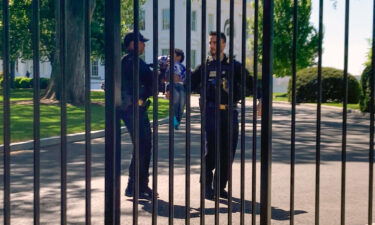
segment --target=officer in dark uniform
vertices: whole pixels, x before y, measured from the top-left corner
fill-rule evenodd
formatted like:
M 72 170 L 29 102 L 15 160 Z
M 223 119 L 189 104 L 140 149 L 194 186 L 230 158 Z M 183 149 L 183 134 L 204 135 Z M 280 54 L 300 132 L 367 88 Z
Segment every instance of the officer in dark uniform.
M 139 100 L 134 103 L 139 105 L 139 189 L 139 198 L 148 199 L 152 199 L 152 190 L 148 187 L 149 169 L 151 157 L 151 150 L 152 146 L 151 141 L 151 127 L 147 112 L 147 109 L 150 103 L 148 99 L 152 94 L 153 80 L 153 73 L 147 64 L 141 59 L 139 59 Z M 121 85 L 121 95 L 122 99 L 121 112 L 121 118 L 124 122 L 131 136 L 132 141 L 134 145 L 133 108 L 133 75 L 134 49 L 136 34 L 132 32 L 126 35 L 124 39 L 124 45 L 128 54 L 123 57 L 121 63 L 121 72 L 122 76 Z M 132 197 L 134 193 L 133 186 L 135 179 L 135 175 L 134 166 L 135 163 L 133 155 L 129 169 L 129 178 L 127 187 L 124 194 L 129 197 Z M 139 33 L 138 52 L 141 56 L 144 52 L 145 44 L 148 40 Z
M 221 76 L 221 96 L 219 108 L 220 112 L 220 144 L 219 148 L 220 154 L 220 197 L 224 198 L 228 198 L 228 194 L 225 190 L 228 179 L 228 165 L 234 161 L 229 162 L 228 151 L 231 151 L 232 159 L 234 158 L 237 144 L 239 131 L 238 118 L 238 112 L 235 105 L 241 100 L 241 74 L 242 66 L 239 62 L 234 60 L 234 67 L 235 71 L 233 75 L 233 97 L 234 95 L 233 103 L 234 107 L 233 112 L 233 117 L 229 119 L 229 104 L 228 106 L 229 86 L 231 81 L 229 78 L 229 73 L 231 69 L 231 65 L 228 57 L 223 53 L 226 45 L 226 38 L 224 34 L 220 33 L 221 44 L 220 51 L 222 75 Z M 206 135 L 207 139 L 205 156 L 206 170 L 206 199 L 214 199 L 213 172 L 215 168 L 215 141 L 217 137 L 215 137 L 216 124 L 215 111 L 215 100 L 216 84 L 217 80 L 216 75 L 216 66 L 217 62 L 216 57 L 216 48 L 217 32 L 211 32 L 209 38 L 209 43 L 210 55 L 207 60 L 206 67 L 206 99 L 200 99 L 200 102 L 205 101 L 206 105 Z M 198 66 L 192 75 L 192 91 L 201 92 L 202 88 L 202 66 Z M 233 125 L 233 145 L 230 147 L 228 141 L 229 133 L 228 121 L 232 119 Z M 248 93 L 250 89 L 251 79 L 250 74 L 246 70 L 246 87 Z

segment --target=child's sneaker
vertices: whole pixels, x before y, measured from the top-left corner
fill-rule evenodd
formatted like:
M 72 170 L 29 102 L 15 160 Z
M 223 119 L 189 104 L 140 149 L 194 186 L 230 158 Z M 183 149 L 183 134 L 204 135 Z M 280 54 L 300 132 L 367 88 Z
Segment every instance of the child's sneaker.
M 173 124 L 175 129 L 178 130 L 179 128 L 180 123 L 178 121 L 176 117 L 174 117 Z

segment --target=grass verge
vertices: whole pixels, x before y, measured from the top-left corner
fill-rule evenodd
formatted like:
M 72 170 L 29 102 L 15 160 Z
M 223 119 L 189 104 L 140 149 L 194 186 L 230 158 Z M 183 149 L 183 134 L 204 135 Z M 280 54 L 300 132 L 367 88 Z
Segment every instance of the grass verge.
M 274 93 L 273 96 L 273 100 L 276 101 L 283 101 L 288 102 L 288 98 L 287 93 Z M 332 106 L 340 108 L 343 108 L 343 103 L 331 102 L 329 103 L 322 103 L 322 105 Z M 349 104 L 347 105 L 348 109 L 359 110 L 359 104 Z M 315 103 L 309 103 L 312 104 L 317 104 Z
M 18 142 L 33 139 L 33 106 L 31 101 L 32 99 L 32 90 L 25 90 L 12 90 L 11 99 L 11 142 Z M 41 104 L 40 109 L 40 134 L 42 138 L 60 135 L 60 106 L 57 104 Z M 91 93 L 92 104 L 91 107 L 91 126 L 92 130 L 100 130 L 105 128 L 105 123 L 104 92 L 95 92 L 97 91 Z M 67 108 L 67 124 L 68 134 L 84 132 L 85 128 L 84 107 L 68 105 Z M 158 118 L 165 118 L 168 114 L 168 101 L 164 99 L 159 99 L 159 103 Z M 3 99 L 1 95 L 0 102 L 0 144 L 3 144 Z M 150 120 L 152 118 L 152 104 L 148 111 Z M 22 102 L 19 101 L 29 101 L 20 103 Z

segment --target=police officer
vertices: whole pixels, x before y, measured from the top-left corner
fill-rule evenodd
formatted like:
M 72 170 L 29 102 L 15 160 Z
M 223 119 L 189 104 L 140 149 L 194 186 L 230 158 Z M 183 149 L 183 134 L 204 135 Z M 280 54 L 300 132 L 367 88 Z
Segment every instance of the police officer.
M 238 61 L 234 60 L 234 67 L 235 71 L 233 75 L 233 105 L 235 106 L 233 109 L 233 117 L 229 119 L 228 95 L 229 97 L 229 86 L 232 81 L 230 80 L 229 73 L 231 69 L 231 65 L 228 57 L 223 53 L 226 45 L 226 37 L 224 33 L 220 33 L 220 56 L 222 73 L 221 80 L 221 96 L 219 108 L 220 114 L 220 144 L 219 148 L 220 154 L 220 185 L 219 190 L 221 198 L 228 198 L 228 194 L 225 190 L 228 179 L 228 164 L 234 161 L 229 162 L 228 151 L 232 154 L 232 160 L 234 157 L 237 144 L 239 131 L 238 118 L 238 112 L 235 105 L 241 100 L 241 70 L 242 66 Z M 215 141 L 217 137 L 215 136 L 216 124 L 215 112 L 216 106 L 215 101 L 216 81 L 217 83 L 216 74 L 217 65 L 216 54 L 217 40 L 218 32 L 210 32 L 209 39 L 209 46 L 210 54 L 206 63 L 206 73 L 204 76 L 206 80 L 206 99 L 200 99 L 200 102 L 205 101 L 206 105 L 205 117 L 206 119 L 206 135 L 207 139 L 205 156 L 206 170 L 206 199 L 214 199 L 214 190 L 213 179 L 214 181 L 213 171 L 215 168 Z M 192 91 L 200 92 L 202 88 L 202 66 L 198 66 L 192 75 Z M 228 141 L 229 133 L 228 121 L 233 121 L 233 145 L 230 147 Z M 250 90 L 251 78 L 248 72 L 246 70 L 247 82 L 247 89 Z M 216 176 L 216 169 L 215 171 L 215 178 Z
M 147 112 L 150 101 L 148 99 L 152 94 L 153 74 L 148 65 L 141 59 L 139 59 L 139 98 L 137 102 L 133 103 L 133 70 L 134 54 L 136 34 L 133 32 L 126 35 L 124 39 L 124 45 L 128 54 L 123 57 L 121 63 L 122 68 L 121 71 L 122 76 L 121 85 L 121 95 L 122 99 L 121 112 L 121 118 L 124 122 L 131 136 L 133 146 L 135 141 L 134 139 L 133 114 L 133 104 L 139 104 L 139 189 L 139 198 L 144 199 L 152 199 L 152 191 L 148 186 L 149 169 L 151 157 L 151 127 Z M 129 169 L 129 178 L 127 187 L 125 191 L 125 196 L 132 197 L 134 193 L 133 186 L 135 179 L 135 174 L 134 167 L 135 163 L 133 155 Z M 138 51 L 138 55 L 143 55 L 145 48 L 145 44 L 148 40 L 139 33 Z

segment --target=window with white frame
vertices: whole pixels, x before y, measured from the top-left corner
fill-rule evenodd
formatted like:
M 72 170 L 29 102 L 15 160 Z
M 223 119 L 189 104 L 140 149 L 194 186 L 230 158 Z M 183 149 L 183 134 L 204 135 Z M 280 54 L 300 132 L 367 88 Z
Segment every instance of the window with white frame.
M 169 9 L 163 9 L 162 12 L 162 29 L 165 30 L 169 29 L 170 23 L 170 14 Z
M 145 10 L 143 9 L 141 9 L 139 15 L 139 29 L 141 30 L 145 30 Z
M 208 30 L 209 32 L 214 31 L 214 18 L 213 14 L 209 14 L 208 17 Z
M 193 70 L 196 66 L 196 50 L 191 50 L 191 67 Z
M 191 20 L 191 29 L 192 31 L 196 31 L 197 29 L 197 11 L 192 11 Z
M 91 76 L 94 78 L 99 78 L 98 66 L 99 64 L 98 60 L 92 60 L 91 65 Z

